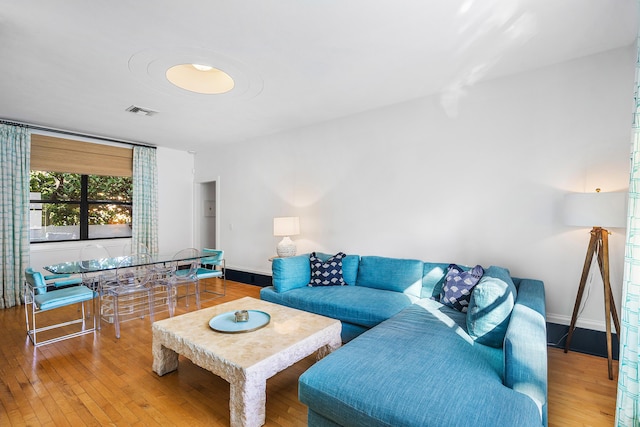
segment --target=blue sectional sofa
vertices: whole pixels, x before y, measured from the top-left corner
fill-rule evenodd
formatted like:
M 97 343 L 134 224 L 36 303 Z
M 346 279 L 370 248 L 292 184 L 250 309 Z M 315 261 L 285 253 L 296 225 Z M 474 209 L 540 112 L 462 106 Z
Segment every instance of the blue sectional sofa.
M 467 314 L 438 302 L 449 264 L 383 257 L 348 255 L 341 260 L 342 276 L 346 286 L 309 286 L 311 269 L 308 255 L 273 259 L 273 285 L 261 290 L 261 299 L 342 320 L 343 346 L 314 365 L 301 376 L 299 382 L 299 399 L 309 408 L 308 417 L 309 426 L 492 426 L 547 426 L 547 359 L 544 285 L 538 280 L 511 278 L 507 270 L 499 267 L 488 267 L 473 290 Z M 318 254 L 325 259 L 330 255 Z

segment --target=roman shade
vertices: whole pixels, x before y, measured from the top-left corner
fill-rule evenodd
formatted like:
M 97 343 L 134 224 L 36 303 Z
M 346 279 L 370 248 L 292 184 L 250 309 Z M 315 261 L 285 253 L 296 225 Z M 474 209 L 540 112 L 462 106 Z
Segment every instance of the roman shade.
M 31 134 L 31 162 L 30 169 L 57 172 L 76 173 L 86 175 L 125 176 L 132 177 L 133 149 L 101 144 L 78 141 L 38 134 Z

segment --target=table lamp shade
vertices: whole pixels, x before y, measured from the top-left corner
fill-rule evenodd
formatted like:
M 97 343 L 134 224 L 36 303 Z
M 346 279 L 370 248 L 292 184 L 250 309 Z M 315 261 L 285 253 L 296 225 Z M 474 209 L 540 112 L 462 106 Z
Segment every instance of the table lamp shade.
M 300 234 L 299 217 L 276 217 L 273 221 L 273 232 L 274 236 L 292 236 Z
M 564 201 L 564 223 L 567 225 L 585 227 L 620 228 L 625 228 L 627 214 L 626 209 L 627 193 L 619 192 L 595 192 L 593 193 L 571 193 L 566 195 Z

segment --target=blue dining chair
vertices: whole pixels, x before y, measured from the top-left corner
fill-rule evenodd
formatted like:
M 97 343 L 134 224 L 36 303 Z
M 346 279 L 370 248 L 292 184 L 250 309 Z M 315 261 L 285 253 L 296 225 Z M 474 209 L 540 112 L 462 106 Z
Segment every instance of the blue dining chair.
M 78 285 L 84 284 L 82 278 L 78 277 L 74 277 L 70 274 L 53 274 L 51 275 L 44 275 L 43 277 L 46 283 L 49 290 L 54 290 L 60 288 Z
M 207 281 L 204 282 L 205 286 L 204 287 L 203 292 L 213 293 L 223 297 L 226 293 L 226 269 L 224 255 L 224 250 L 209 249 L 205 248 L 201 251 L 201 255 L 209 255 L 200 259 L 200 266 L 195 273 L 199 280 L 213 278 L 221 278 L 223 282 L 222 293 L 207 289 Z
M 75 283 L 69 283 L 63 285 L 52 282 L 47 283 L 43 275 L 28 267 L 25 271 L 26 280 L 24 289 L 25 311 L 27 334 L 35 347 L 94 332 L 96 330 L 95 301 L 99 294 L 86 286 Z M 44 312 L 69 306 L 81 303 L 81 317 L 77 318 L 77 310 L 66 310 L 64 314 L 75 313 L 74 317 L 65 321 L 38 327 L 35 320 Z M 81 323 L 81 330 L 57 336 L 40 342 L 37 335 L 42 332 Z M 91 301 L 93 307 L 91 311 L 93 324 L 88 327 L 85 312 L 85 303 Z

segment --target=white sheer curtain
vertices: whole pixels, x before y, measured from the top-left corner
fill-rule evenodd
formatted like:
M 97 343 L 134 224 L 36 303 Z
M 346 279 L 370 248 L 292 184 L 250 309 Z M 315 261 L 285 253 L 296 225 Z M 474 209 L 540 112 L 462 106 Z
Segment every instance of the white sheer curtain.
M 2 287 L 0 291 L 0 308 L 7 308 L 21 304 L 21 290 L 24 285 L 24 272 L 29 264 L 29 197 L 30 177 L 29 173 L 30 157 L 30 131 L 24 127 L 5 124 L 0 124 L 0 258 L 0 275 L 2 279 Z
M 640 337 L 639 333 L 640 325 L 640 97 L 640 38 L 639 36 L 634 99 L 635 103 L 635 111 L 633 123 L 633 143 L 632 148 L 626 247 L 622 295 L 619 369 L 616 417 L 616 426 L 640 426 L 640 371 L 639 367 Z

